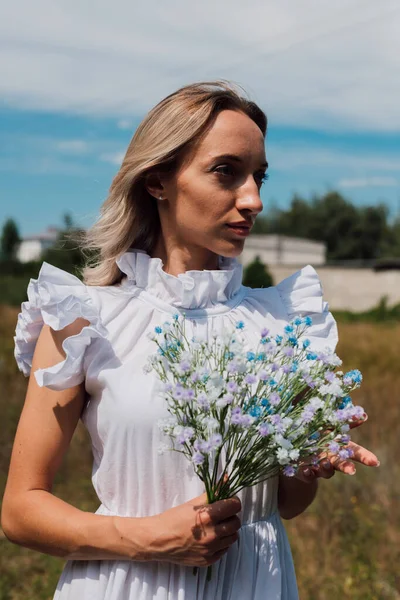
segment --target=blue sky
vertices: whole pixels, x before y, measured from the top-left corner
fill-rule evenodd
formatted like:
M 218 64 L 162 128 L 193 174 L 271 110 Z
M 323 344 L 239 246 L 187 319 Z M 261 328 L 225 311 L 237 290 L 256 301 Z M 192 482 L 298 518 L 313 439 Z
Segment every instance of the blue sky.
M 9 216 L 16 220 L 23 236 L 38 233 L 50 225 L 60 225 L 64 212 L 70 212 L 77 223 L 87 227 L 94 221 L 132 135 L 144 114 L 161 98 L 187 82 L 222 77 L 241 83 L 269 115 L 267 152 L 271 174 L 261 193 L 266 211 L 271 203 L 285 208 L 296 191 L 306 197 L 334 188 L 359 205 L 385 201 L 394 217 L 400 209 L 400 43 L 396 32 L 400 27 L 400 6 L 389 0 L 382 6 L 368 1 L 340 0 L 333 6 L 325 0 L 316 3 L 311 0 L 278 2 L 251 0 L 244 5 L 237 0 L 223 1 L 217 5 L 204 0 L 202 11 L 179 0 L 171 0 L 167 10 L 152 0 L 138 8 L 124 0 L 117 0 L 111 15 L 107 2 L 99 0 L 94 14 L 75 0 L 62 7 L 47 0 L 39 0 L 34 5 L 24 0 L 0 9 L 1 52 L 0 67 L 0 224 Z

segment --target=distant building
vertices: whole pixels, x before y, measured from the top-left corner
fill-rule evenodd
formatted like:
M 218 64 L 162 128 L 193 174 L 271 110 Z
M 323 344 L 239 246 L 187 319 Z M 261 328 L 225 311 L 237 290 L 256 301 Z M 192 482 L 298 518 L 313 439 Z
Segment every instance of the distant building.
M 60 229 L 56 227 L 50 226 L 42 233 L 35 235 L 24 237 L 19 245 L 16 256 L 20 262 L 28 262 L 34 260 L 40 260 L 42 253 L 54 244 L 60 231 Z
M 276 234 L 255 234 L 249 236 L 245 243 L 243 252 L 239 257 L 240 262 L 245 266 L 252 262 L 258 254 L 262 263 L 269 265 L 279 265 L 304 266 L 308 264 L 315 265 L 324 265 L 326 261 L 326 247 L 324 243 L 301 238 L 292 237 Z

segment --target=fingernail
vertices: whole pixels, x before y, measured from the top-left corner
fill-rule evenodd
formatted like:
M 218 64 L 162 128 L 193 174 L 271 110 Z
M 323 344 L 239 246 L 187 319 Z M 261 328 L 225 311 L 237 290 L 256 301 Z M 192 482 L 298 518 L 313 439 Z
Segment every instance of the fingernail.
M 380 461 L 379 461 L 373 466 L 378 467 L 380 466 Z
M 305 468 L 303 472 L 303 474 L 307 477 L 311 474 L 311 470 L 309 468 Z

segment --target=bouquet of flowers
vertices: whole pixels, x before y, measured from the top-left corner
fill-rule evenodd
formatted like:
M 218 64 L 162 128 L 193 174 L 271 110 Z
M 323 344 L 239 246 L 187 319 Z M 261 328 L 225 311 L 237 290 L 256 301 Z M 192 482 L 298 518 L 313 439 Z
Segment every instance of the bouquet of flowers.
M 349 429 L 352 420 L 362 418 L 364 411 L 361 406 L 354 406 L 350 395 L 361 383 L 362 377 L 358 369 L 344 373 L 335 369 L 343 363 L 332 351 L 314 351 L 306 334 L 313 321 L 310 317 L 296 318 L 278 335 L 271 335 L 267 327 L 261 330 L 257 348 L 247 350 L 243 331 L 246 323 L 239 321 L 231 331 L 225 331 L 222 336 L 214 333 L 210 344 L 194 337 L 189 342 L 185 329 L 185 318 L 175 314 L 171 323 L 167 321 L 150 335 L 159 348 L 149 358 L 144 372 L 155 371 L 163 383 L 163 393 L 171 417 L 160 422 L 161 429 L 170 438 L 170 445 L 163 448 L 181 452 L 190 460 L 196 473 L 204 484 L 209 503 L 233 496 L 246 487 L 255 485 L 280 472 L 289 477 L 294 476 L 301 466 L 318 464 L 329 451 L 343 459 L 351 457 Z

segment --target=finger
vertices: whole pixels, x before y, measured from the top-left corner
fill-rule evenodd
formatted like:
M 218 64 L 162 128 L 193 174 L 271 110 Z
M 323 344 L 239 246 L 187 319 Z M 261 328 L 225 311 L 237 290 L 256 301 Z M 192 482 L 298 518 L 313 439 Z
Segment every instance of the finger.
M 355 466 L 352 461 L 340 459 L 341 458 L 337 456 L 332 458 L 331 457 L 331 462 L 335 470 L 342 472 L 345 474 L 349 475 L 353 475 L 357 472 Z
M 367 449 L 360 445 L 354 442 L 350 441 L 347 447 L 352 450 L 353 456 L 352 454 L 352 459 L 358 462 L 367 466 L 379 466 L 380 463 L 376 455 Z
M 332 463 L 328 460 L 324 460 L 316 467 L 314 467 L 317 477 L 326 478 L 324 479 L 329 479 L 334 476 L 335 472 L 335 469 Z
M 311 467 L 307 466 L 305 467 L 300 467 L 296 474 L 296 478 L 305 483 L 309 483 L 315 480 L 316 479 L 316 475 Z
M 216 541 L 213 545 L 213 552 L 217 552 L 224 549 L 228 548 L 234 543 L 238 540 L 238 534 L 237 532 L 233 534 L 232 535 L 223 537 Z
M 215 525 L 214 530 L 215 534 L 220 538 L 230 536 L 236 533 L 241 527 L 241 523 L 240 519 L 236 516 L 235 516 Z
M 223 521 L 241 511 L 241 500 L 236 496 L 231 498 L 217 501 L 207 507 L 212 521 L 216 523 Z
M 368 420 L 368 415 L 365 413 L 364 412 L 363 418 L 359 419 L 356 418 L 352 420 L 349 424 L 351 430 L 352 429 L 358 427 L 363 424 Z

